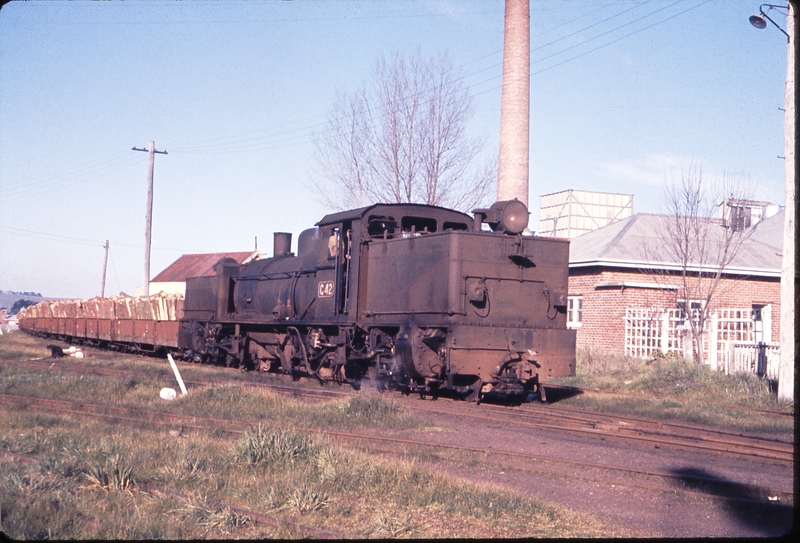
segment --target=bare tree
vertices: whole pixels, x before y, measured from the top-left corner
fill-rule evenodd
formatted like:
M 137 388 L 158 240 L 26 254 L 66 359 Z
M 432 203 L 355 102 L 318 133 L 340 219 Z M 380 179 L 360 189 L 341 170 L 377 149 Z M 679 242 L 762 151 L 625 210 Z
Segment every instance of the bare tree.
M 703 337 L 707 330 L 712 308 L 712 301 L 719 288 L 721 278 L 734 259 L 752 230 L 737 204 L 745 203 L 744 183 L 734 178 L 724 177 L 716 191 L 709 190 L 704 181 L 701 168 L 692 166 L 686 171 L 682 169 L 677 179 L 673 171 L 672 183 L 667 186 L 665 199 L 666 213 L 662 218 L 663 242 L 658 249 L 650 247 L 647 251 L 652 254 L 647 260 L 667 263 L 676 269 L 671 272 L 665 271 L 666 267 L 657 271 L 667 281 L 678 286 L 676 301 L 682 312 L 689 335 L 684 341 L 690 340 L 693 361 L 703 363 Z M 723 217 L 713 218 L 715 208 L 722 201 Z
M 425 59 L 419 51 L 406 59 L 395 53 L 389 60 L 382 58 L 376 64 L 372 86 L 364 84 L 352 93 L 337 92 L 329 112 L 326 129 L 315 136 L 316 179 L 310 183 L 324 201 L 338 208 L 367 205 L 374 202 L 423 203 L 468 210 L 481 205 L 493 193 L 496 176 L 496 161 L 477 164 L 484 142 L 469 137 L 466 132 L 466 124 L 472 112 L 472 100 L 447 55 Z

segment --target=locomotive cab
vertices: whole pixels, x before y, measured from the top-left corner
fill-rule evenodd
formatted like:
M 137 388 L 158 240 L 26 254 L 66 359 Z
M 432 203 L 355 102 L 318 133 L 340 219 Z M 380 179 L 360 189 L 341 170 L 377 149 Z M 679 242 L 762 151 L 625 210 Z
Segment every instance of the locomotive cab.
M 377 365 L 387 379 L 391 377 L 411 391 L 430 392 L 449 388 L 475 399 L 486 393 L 523 396 L 537 389 L 548 376 L 574 374 L 575 332 L 566 329 L 566 310 L 568 241 L 520 235 L 527 224 L 527 210 L 521 202 L 498 202 L 489 209 L 476 210 L 474 222 L 456 221 L 459 227 L 440 229 L 432 222 L 420 232 L 413 227 L 405 230 L 402 237 L 374 237 L 362 251 L 367 280 L 362 287 L 359 314 L 367 327 L 376 327 L 393 338 L 391 363 L 383 362 Z M 481 230 L 484 223 L 490 225 L 491 231 Z

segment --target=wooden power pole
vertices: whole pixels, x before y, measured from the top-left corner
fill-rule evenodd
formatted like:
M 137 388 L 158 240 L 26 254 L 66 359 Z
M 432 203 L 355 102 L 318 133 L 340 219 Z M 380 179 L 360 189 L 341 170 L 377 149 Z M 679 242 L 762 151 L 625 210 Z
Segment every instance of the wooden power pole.
M 107 264 L 108 260 L 109 245 L 109 241 L 107 239 L 104 246 L 105 250 L 105 254 L 102 277 L 101 292 L 101 298 L 104 298 L 104 294 L 106 279 Z
M 167 151 L 156 151 L 154 141 L 150 141 L 148 149 L 140 149 L 133 146 L 132 150 L 139 151 L 144 151 L 149 153 L 148 183 L 145 226 L 145 244 L 144 267 L 144 283 L 143 296 L 149 296 L 150 266 L 151 233 L 152 219 L 153 191 L 154 159 L 155 153 L 168 155 Z

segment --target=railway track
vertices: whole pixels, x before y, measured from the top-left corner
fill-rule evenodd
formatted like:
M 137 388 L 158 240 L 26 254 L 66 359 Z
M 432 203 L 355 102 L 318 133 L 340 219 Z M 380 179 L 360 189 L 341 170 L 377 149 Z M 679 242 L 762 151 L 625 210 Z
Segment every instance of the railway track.
M 512 408 L 483 404 L 476 410 L 470 406 L 443 406 L 441 402 L 434 406 L 430 405 L 415 404 L 411 409 L 457 415 L 504 424 L 597 436 L 606 439 L 637 441 L 663 447 L 673 447 L 750 457 L 764 458 L 791 463 L 794 459 L 794 443 L 773 439 L 682 424 L 580 410 L 557 406 L 517 406 Z
M 468 415 L 473 418 L 515 426 L 520 426 L 593 435 L 609 439 L 616 439 L 650 443 L 659 447 L 673 447 L 706 451 L 717 453 L 770 459 L 788 463 L 794 463 L 794 447 L 793 443 L 771 442 L 765 443 L 762 438 L 739 435 L 737 439 L 726 439 L 723 432 L 694 428 L 691 433 L 681 434 L 660 427 L 661 423 L 657 421 L 626 422 L 623 418 L 591 412 L 591 417 L 570 417 L 564 413 L 544 413 L 535 420 L 521 420 L 518 415 L 499 416 L 482 413 L 472 413 Z M 438 407 L 420 407 L 416 406 L 412 409 L 440 413 L 448 413 L 456 415 L 465 415 L 462 411 Z
M 486 403 L 477 408 L 472 404 L 460 402 L 415 402 L 407 405 L 415 410 L 450 414 L 506 424 L 558 431 L 565 431 L 607 439 L 639 442 L 661 447 L 670 447 L 776 460 L 782 462 L 794 462 L 794 443 L 736 432 L 712 429 L 681 423 L 602 413 L 554 405 L 530 404 L 516 406 L 512 408 Z M 260 379 L 251 381 L 228 379 L 190 380 L 185 383 L 192 388 L 229 385 L 266 389 L 279 393 L 312 400 L 324 400 L 353 396 L 356 392 L 305 388 L 278 383 L 274 378 L 267 382 Z M 129 377 L 142 377 L 140 372 L 80 363 L 65 364 L 46 359 L 13 362 L 14 364 L 32 368 L 101 375 L 117 375 Z
M 755 494 L 781 496 L 785 502 L 793 502 L 793 490 L 765 487 L 702 476 L 631 468 L 493 448 L 473 447 L 449 444 L 426 440 L 391 437 L 372 434 L 304 428 L 298 428 L 294 430 L 350 441 L 363 441 L 388 445 L 399 446 L 403 449 L 410 447 L 429 447 L 438 449 L 481 454 L 491 458 L 505 457 L 528 461 L 528 466 L 544 461 L 574 467 L 602 470 L 627 475 L 654 477 L 666 480 L 693 481 L 698 484 L 721 485 Z M 18 395 L 0 394 L 0 405 L 37 410 L 60 415 L 86 417 L 140 425 L 179 426 L 186 430 L 223 432 L 233 435 L 241 435 L 247 428 L 257 425 L 259 421 L 248 421 L 175 414 L 137 408 L 114 406 L 102 403 Z M 735 497 L 714 496 L 723 499 L 743 500 Z M 708 495 L 702 492 L 685 491 L 690 493 Z M 628 486 L 636 486 L 626 482 L 619 482 Z M 641 487 L 649 490 L 653 488 Z
M 683 423 L 655 420 L 638 417 L 601 413 L 560 406 L 527 405 L 523 409 L 526 422 L 546 420 L 562 429 L 585 431 L 668 446 L 674 446 L 793 462 L 794 443 L 778 439 L 735 432 L 707 428 Z M 512 417 L 520 417 L 515 412 Z
M 258 389 L 268 389 L 278 393 L 294 396 L 301 396 L 308 399 L 317 399 L 322 400 L 351 396 L 352 392 L 327 389 L 314 389 L 299 387 L 295 384 L 284 384 L 277 382 L 283 376 L 258 374 L 253 374 L 258 377 L 247 379 L 184 379 L 184 384 L 192 388 L 232 385 Z M 141 379 L 143 375 L 141 371 L 128 370 L 119 368 L 113 368 L 78 362 L 63 363 L 59 359 L 43 358 L 37 359 L 6 361 L 0 361 L 0 363 L 39 370 L 54 371 L 60 371 L 85 375 L 110 376 L 116 376 Z M 150 377 L 164 377 L 171 380 L 175 377 L 167 366 L 156 376 L 150 375 Z M 192 367 L 196 364 L 188 364 L 184 367 Z

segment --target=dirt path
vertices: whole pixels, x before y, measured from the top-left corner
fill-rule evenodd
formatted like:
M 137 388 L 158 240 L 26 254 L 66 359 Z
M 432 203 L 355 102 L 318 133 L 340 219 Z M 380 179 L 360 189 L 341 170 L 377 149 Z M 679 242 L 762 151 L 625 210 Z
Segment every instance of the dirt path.
M 678 478 L 668 479 L 631 475 L 609 470 L 574 466 L 560 462 L 532 461 L 500 455 L 490 458 L 485 465 L 471 466 L 453 462 L 441 462 L 434 467 L 441 471 L 461 478 L 482 482 L 491 481 L 539 500 L 553 502 L 598 515 L 638 537 L 772 537 L 784 535 L 792 528 L 793 506 L 774 502 L 748 488 L 725 488 L 725 493 L 737 499 L 721 499 L 721 487 L 700 484 L 696 477 L 709 477 L 770 488 L 793 489 L 793 468 L 784 463 L 678 450 L 604 440 L 600 438 L 520 427 L 511 428 L 490 422 L 420 410 L 418 416 L 449 431 L 410 431 L 407 436 L 448 444 L 526 453 L 556 458 L 676 474 Z M 405 399 L 404 406 L 414 411 L 414 399 Z

